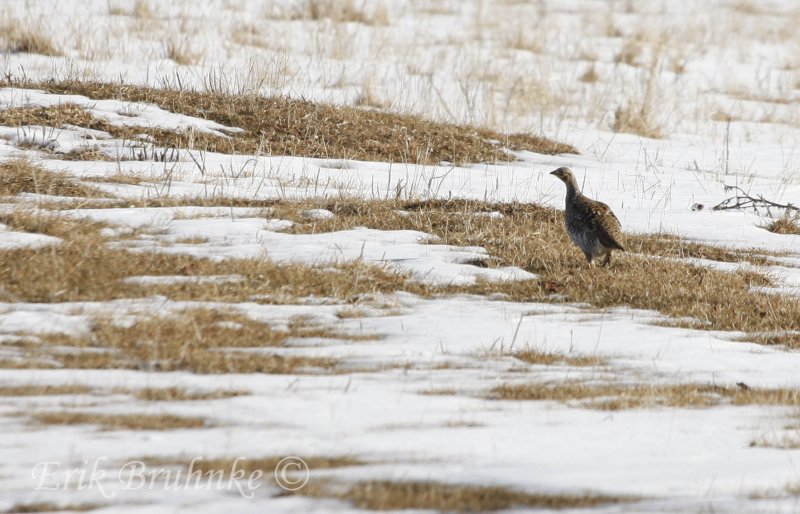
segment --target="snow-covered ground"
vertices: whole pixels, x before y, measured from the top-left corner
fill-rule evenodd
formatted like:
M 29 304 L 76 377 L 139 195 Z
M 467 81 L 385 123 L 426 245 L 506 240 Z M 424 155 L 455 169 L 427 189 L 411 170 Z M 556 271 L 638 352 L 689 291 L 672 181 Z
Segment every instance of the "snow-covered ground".
M 305 16 L 313 2 L 177 2 L 40 0 L 0 5 L 0 22 L 47 32 L 62 56 L 9 52 L 0 55 L 0 72 L 35 79 L 96 79 L 274 94 L 383 108 L 515 131 L 537 131 L 575 146 L 582 154 L 547 156 L 523 151 L 509 164 L 435 165 L 349 161 L 342 167 L 320 159 L 274 155 L 181 154 L 179 162 L 165 163 L 58 160 L 51 153 L 19 147 L 35 143 L 58 153 L 89 145 L 114 158 L 125 143 L 103 132 L 76 127 L 0 127 L 0 160 L 25 155 L 47 169 L 65 172 L 120 198 L 193 198 L 304 199 L 315 196 L 441 198 L 531 202 L 561 208 L 563 186 L 547 173 L 558 166 L 571 166 L 589 196 L 608 202 L 628 232 L 675 234 L 709 244 L 787 253 L 768 268 L 782 294 L 800 295 L 800 236 L 769 233 L 764 213 L 710 210 L 737 186 L 775 201 L 800 203 L 798 11 L 792 2 L 528 2 L 439 0 L 356 2 L 367 23 Z M 644 408 L 611 412 L 548 401 L 499 401 L 485 396 L 494 386 L 535 381 L 608 380 L 642 384 L 690 383 L 800 388 L 800 356 L 794 351 L 738 341 L 742 334 L 657 326 L 661 314 L 622 307 L 599 311 L 576 305 L 526 303 L 476 296 L 421 298 L 401 292 L 382 296 L 364 317 L 347 316 L 349 306 L 314 298 L 293 305 L 235 304 L 236 310 L 280 328 L 299 315 L 346 334 L 375 334 L 379 340 L 299 338 L 275 354 L 339 358 L 349 372 L 286 375 L 50 369 L 1 369 L 0 386 L 87 385 L 92 393 L 5 397 L 0 405 L 0 510 L 31 503 L 96 504 L 105 511 L 351 512 L 357 510 L 347 502 L 286 495 L 270 480 L 245 493 L 236 488 L 123 487 L 116 475 L 125 463 L 146 457 L 195 458 L 350 456 L 367 464 L 310 473 L 343 481 L 382 479 L 507 486 L 527 492 L 629 494 L 643 501 L 595 508 L 597 512 L 799 512 L 797 451 L 751 442 L 797 440 L 796 412 L 779 407 Z M 66 203 L 60 215 L 109 223 L 106 236 L 145 235 L 113 244 L 135 251 L 182 253 L 213 258 L 255 257 L 320 266 L 355 260 L 384 265 L 430 284 L 467 284 L 482 280 L 522 280 L 533 276 L 518 268 L 480 268 L 469 264 L 490 257 L 484 248 L 430 244 L 428 233 L 361 228 L 330 233 L 290 234 L 291 223 L 258 209 L 202 207 L 85 209 Z M 179 302 L 160 297 L 114 301 L 32 304 L 4 297 L 0 310 L 1 358 L 10 359 L 19 336 L 48 333 L 87 334 L 93 315 L 149 317 L 207 304 Z M 157 106 L 6 87 L 0 90 L 0 108 L 77 104 L 110 124 L 233 135 L 240 129 L 165 111 Z M 28 414 L 61 409 L 108 414 L 171 414 L 206 418 L 204 428 L 165 430 L 102 430 L 92 425 L 30 425 Z M 616 108 L 645 104 L 664 139 L 611 132 Z M 120 392 L 174 386 L 198 391 L 237 390 L 248 394 L 211 400 L 151 402 Z M 509 354 L 525 347 L 572 356 L 597 356 L 595 366 L 525 364 Z M 0 250 L 58 245 L 58 238 L 15 231 L 0 224 Z M 134 277 L 136 283 L 238 281 L 238 275 L 206 277 Z M 83 489 L 64 472 L 90 469 L 97 462 L 107 474 Z M 119 175 L 121 170 L 144 180 L 138 184 L 95 181 Z M 698 265 L 752 269 L 751 264 L 695 261 Z M 333 213 L 316 210 L 306 216 L 324 220 Z M 27 195 L 29 207 L 50 198 Z M 591 67 L 598 78 L 579 80 Z M 190 63 L 177 65 L 180 52 Z

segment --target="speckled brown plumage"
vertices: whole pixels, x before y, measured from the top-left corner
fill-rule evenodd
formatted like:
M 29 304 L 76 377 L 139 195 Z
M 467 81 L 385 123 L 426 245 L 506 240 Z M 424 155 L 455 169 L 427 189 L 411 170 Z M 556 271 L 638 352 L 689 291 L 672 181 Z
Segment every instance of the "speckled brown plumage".
M 619 220 L 605 203 L 590 199 L 582 194 L 573 174 L 568 168 L 561 167 L 550 173 L 563 181 L 566 186 L 565 219 L 567 230 L 573 242 L 582 250 L 588 261 L 592 265 L 595 258 L 603 257 L 603 265 L 610 264 L 613 250 L 624 250 L 622 242 L 624 241 Z

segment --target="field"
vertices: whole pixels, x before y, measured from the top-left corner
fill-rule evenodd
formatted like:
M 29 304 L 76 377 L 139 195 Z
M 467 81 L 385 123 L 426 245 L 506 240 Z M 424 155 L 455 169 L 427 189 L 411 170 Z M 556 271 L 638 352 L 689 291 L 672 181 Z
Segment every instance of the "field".
M 799 512 L 800 495 L 800 266 L 800 10 L 791 2 L 420 0 L 216 0 L 208 2 L 133 0 L 33 0 L 0 4 L 0 424 L 0 512 L 466 512 Z M 590 267 L 563 227 L 564 187 L 549 171 L 571 167 L 586 195 L 607 203 L 622 222 L 626 247 L 609 267 Z

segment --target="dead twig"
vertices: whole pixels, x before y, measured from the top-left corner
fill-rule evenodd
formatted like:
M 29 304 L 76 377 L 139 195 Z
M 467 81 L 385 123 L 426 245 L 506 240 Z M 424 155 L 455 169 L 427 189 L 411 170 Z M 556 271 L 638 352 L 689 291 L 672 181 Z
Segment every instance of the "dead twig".
M 793 212 L 800 212 L 800 208 L 790 203 L 783 204 L 771 201 L 765 198 L 761 195 L 753 196 L 737 186 L 725 186 L 725 192 L 733 191 L 737 194 L 724 200 L 712 208 L 714 210 L 734 210 L 753 209 L 756 213 L 761 208 L 765 208 L 769 216 L 773 217 L 771 209 L 782 209 L 784 213 Z

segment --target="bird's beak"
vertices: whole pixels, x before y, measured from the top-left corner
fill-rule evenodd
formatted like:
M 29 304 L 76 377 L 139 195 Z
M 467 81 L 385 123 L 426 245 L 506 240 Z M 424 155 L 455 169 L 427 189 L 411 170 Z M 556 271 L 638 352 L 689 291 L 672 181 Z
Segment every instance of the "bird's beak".
M 552 175 L 556 175 L 557 174 L 557 170 L 555 170 L 549 173 Z

